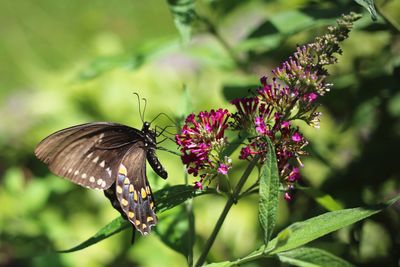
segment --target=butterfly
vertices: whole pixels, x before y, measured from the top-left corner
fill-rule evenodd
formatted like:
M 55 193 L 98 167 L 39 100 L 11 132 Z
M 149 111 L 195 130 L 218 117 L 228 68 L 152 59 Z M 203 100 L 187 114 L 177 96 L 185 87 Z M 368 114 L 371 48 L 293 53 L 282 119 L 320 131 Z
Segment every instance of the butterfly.
M 108 122 L 93 122 L 70 127 L 56 132 L 43 139 L 36 147 L 35 156 L 47 165 L 50 171 L 79 185 L 93 189 L 101 189 L 110 200 L 114 207 L 143 235 L 150 233 L 151 229 L 157 222 L 157 217 L 155 213 L 155 203 L 149 183 L 146 176 L 146 158 L 154 171 L 161 177 L 166 179 L 168 175 L 156 156 L 157 143 L 156 138 L 156 132 L 150 128 L 150 123 L 144 122 L 141 130 L 120 124 Z

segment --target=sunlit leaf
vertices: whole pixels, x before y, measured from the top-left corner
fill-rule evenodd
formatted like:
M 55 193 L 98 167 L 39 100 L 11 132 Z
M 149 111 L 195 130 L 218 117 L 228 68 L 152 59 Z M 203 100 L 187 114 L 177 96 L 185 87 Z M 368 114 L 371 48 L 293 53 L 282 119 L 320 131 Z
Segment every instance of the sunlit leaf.
M 315 248 L 303 247 L 292 250 L 286 252 L 278 253 L 278 256 L 281 262 L 282 262 L 296 266 L 309 267 L 318 267 L 318 266 L 322 267 L 326 266 L 335 267 L 349 267 L 354 266 L 346 261 L 326 251 Z
M 260 183 L 259 188 L 259 220 L 262 227 L 264 231 L 264 244 L 268 245 L 268 242 L 276 223 L 276 219 L 278 203 L 279 189 L 279 175 L 276 157 L 274 147 L 270 139 L 266 137 L 268 148 L 267 158 L 263 165 L 261 169 Z

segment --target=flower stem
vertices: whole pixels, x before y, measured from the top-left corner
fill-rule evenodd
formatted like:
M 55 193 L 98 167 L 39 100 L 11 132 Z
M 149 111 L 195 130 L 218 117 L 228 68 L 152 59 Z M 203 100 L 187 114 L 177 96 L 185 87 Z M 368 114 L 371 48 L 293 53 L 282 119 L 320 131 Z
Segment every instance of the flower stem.
M 192 199 L 188 199 L 185 203 L 185 206 L 188 217 L 188 253 L 187 258 L 188 266 L 191 267 L 193 266 L 193 250 L 195 231 L 194 217 L 192 203 Z M 186 185 L 188 185 L 188 176 L 187 172 L 184 172 L 184 180 Z
M 202 266 L 205 261 L 208 254 L 215 240 L 230 209 L 232 205 L 236 203 L 239 196 L 241 190 L 253 169 L 258 161 L 259 157 L 260 156 L 256 155 L 247 167 L 235 188 L 232 195 L 230 195 L 220 216 L 209 238 L 206 243 L 204 248 L 200 256 L 195 265 L 197 267 Z

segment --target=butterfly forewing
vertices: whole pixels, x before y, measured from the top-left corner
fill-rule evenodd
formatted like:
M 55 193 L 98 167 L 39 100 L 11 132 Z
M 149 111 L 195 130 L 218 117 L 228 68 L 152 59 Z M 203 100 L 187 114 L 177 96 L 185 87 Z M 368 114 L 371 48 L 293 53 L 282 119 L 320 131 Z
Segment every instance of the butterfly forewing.
M 126 154 L 121 163 L 118 170 L 118 177 L 116 181 L 116 194 L 122 209 L 129 220 L 141 234 L 147 234 L 151 231 L 151 227 L 157 223 L 157 218 L 155 212 L 154 201 L 151 190 L 146 177 L 146 151 L 143 147 L 144 143 L 140 141 L 133 145 Z
M 59 131 L 45 138 L 35 149 L 35 153 L 38 158 L 48 165 L 50 170 L 55 174 L 66 178 L 77 184 L 91 188 L 100 189 L 105 189 L 111 186 L 115 181 L 121 160 L 131 146 L 137 139 L 142 137 L 141 132 L 133 128 L 115 123 L 101 122 L 78 125 Z

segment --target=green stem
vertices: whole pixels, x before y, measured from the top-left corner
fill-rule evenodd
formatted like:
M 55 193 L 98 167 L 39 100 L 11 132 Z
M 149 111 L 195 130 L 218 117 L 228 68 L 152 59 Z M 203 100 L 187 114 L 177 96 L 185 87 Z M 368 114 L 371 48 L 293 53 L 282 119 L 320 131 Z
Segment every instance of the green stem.
M 192 203 L 192 199 L 188 199 L 185 203 L 186 210 L 188 217 L 188 253 L 187 258 L 188 266 L 191 267 L 193 266 L 193 249 L 195 232 L 194 217 Z M 184 175 L 185 184 L 188 185 L 188 175 L 186 171 Z
M 210 250 L 218 234 L 227 215 L 232 205 L 236 203 L 239 196 L 241 190 L 253 169 L 256 165 L 259 159 L 259 155 L 256 155 L 247 167 L 235 188 L 232 195 L 230 195 L 220 216 L 209 238 L 206 243 L 204 248 L 200 256 L 195 265 L 197 267 L 201 266 L 203 265 Z

